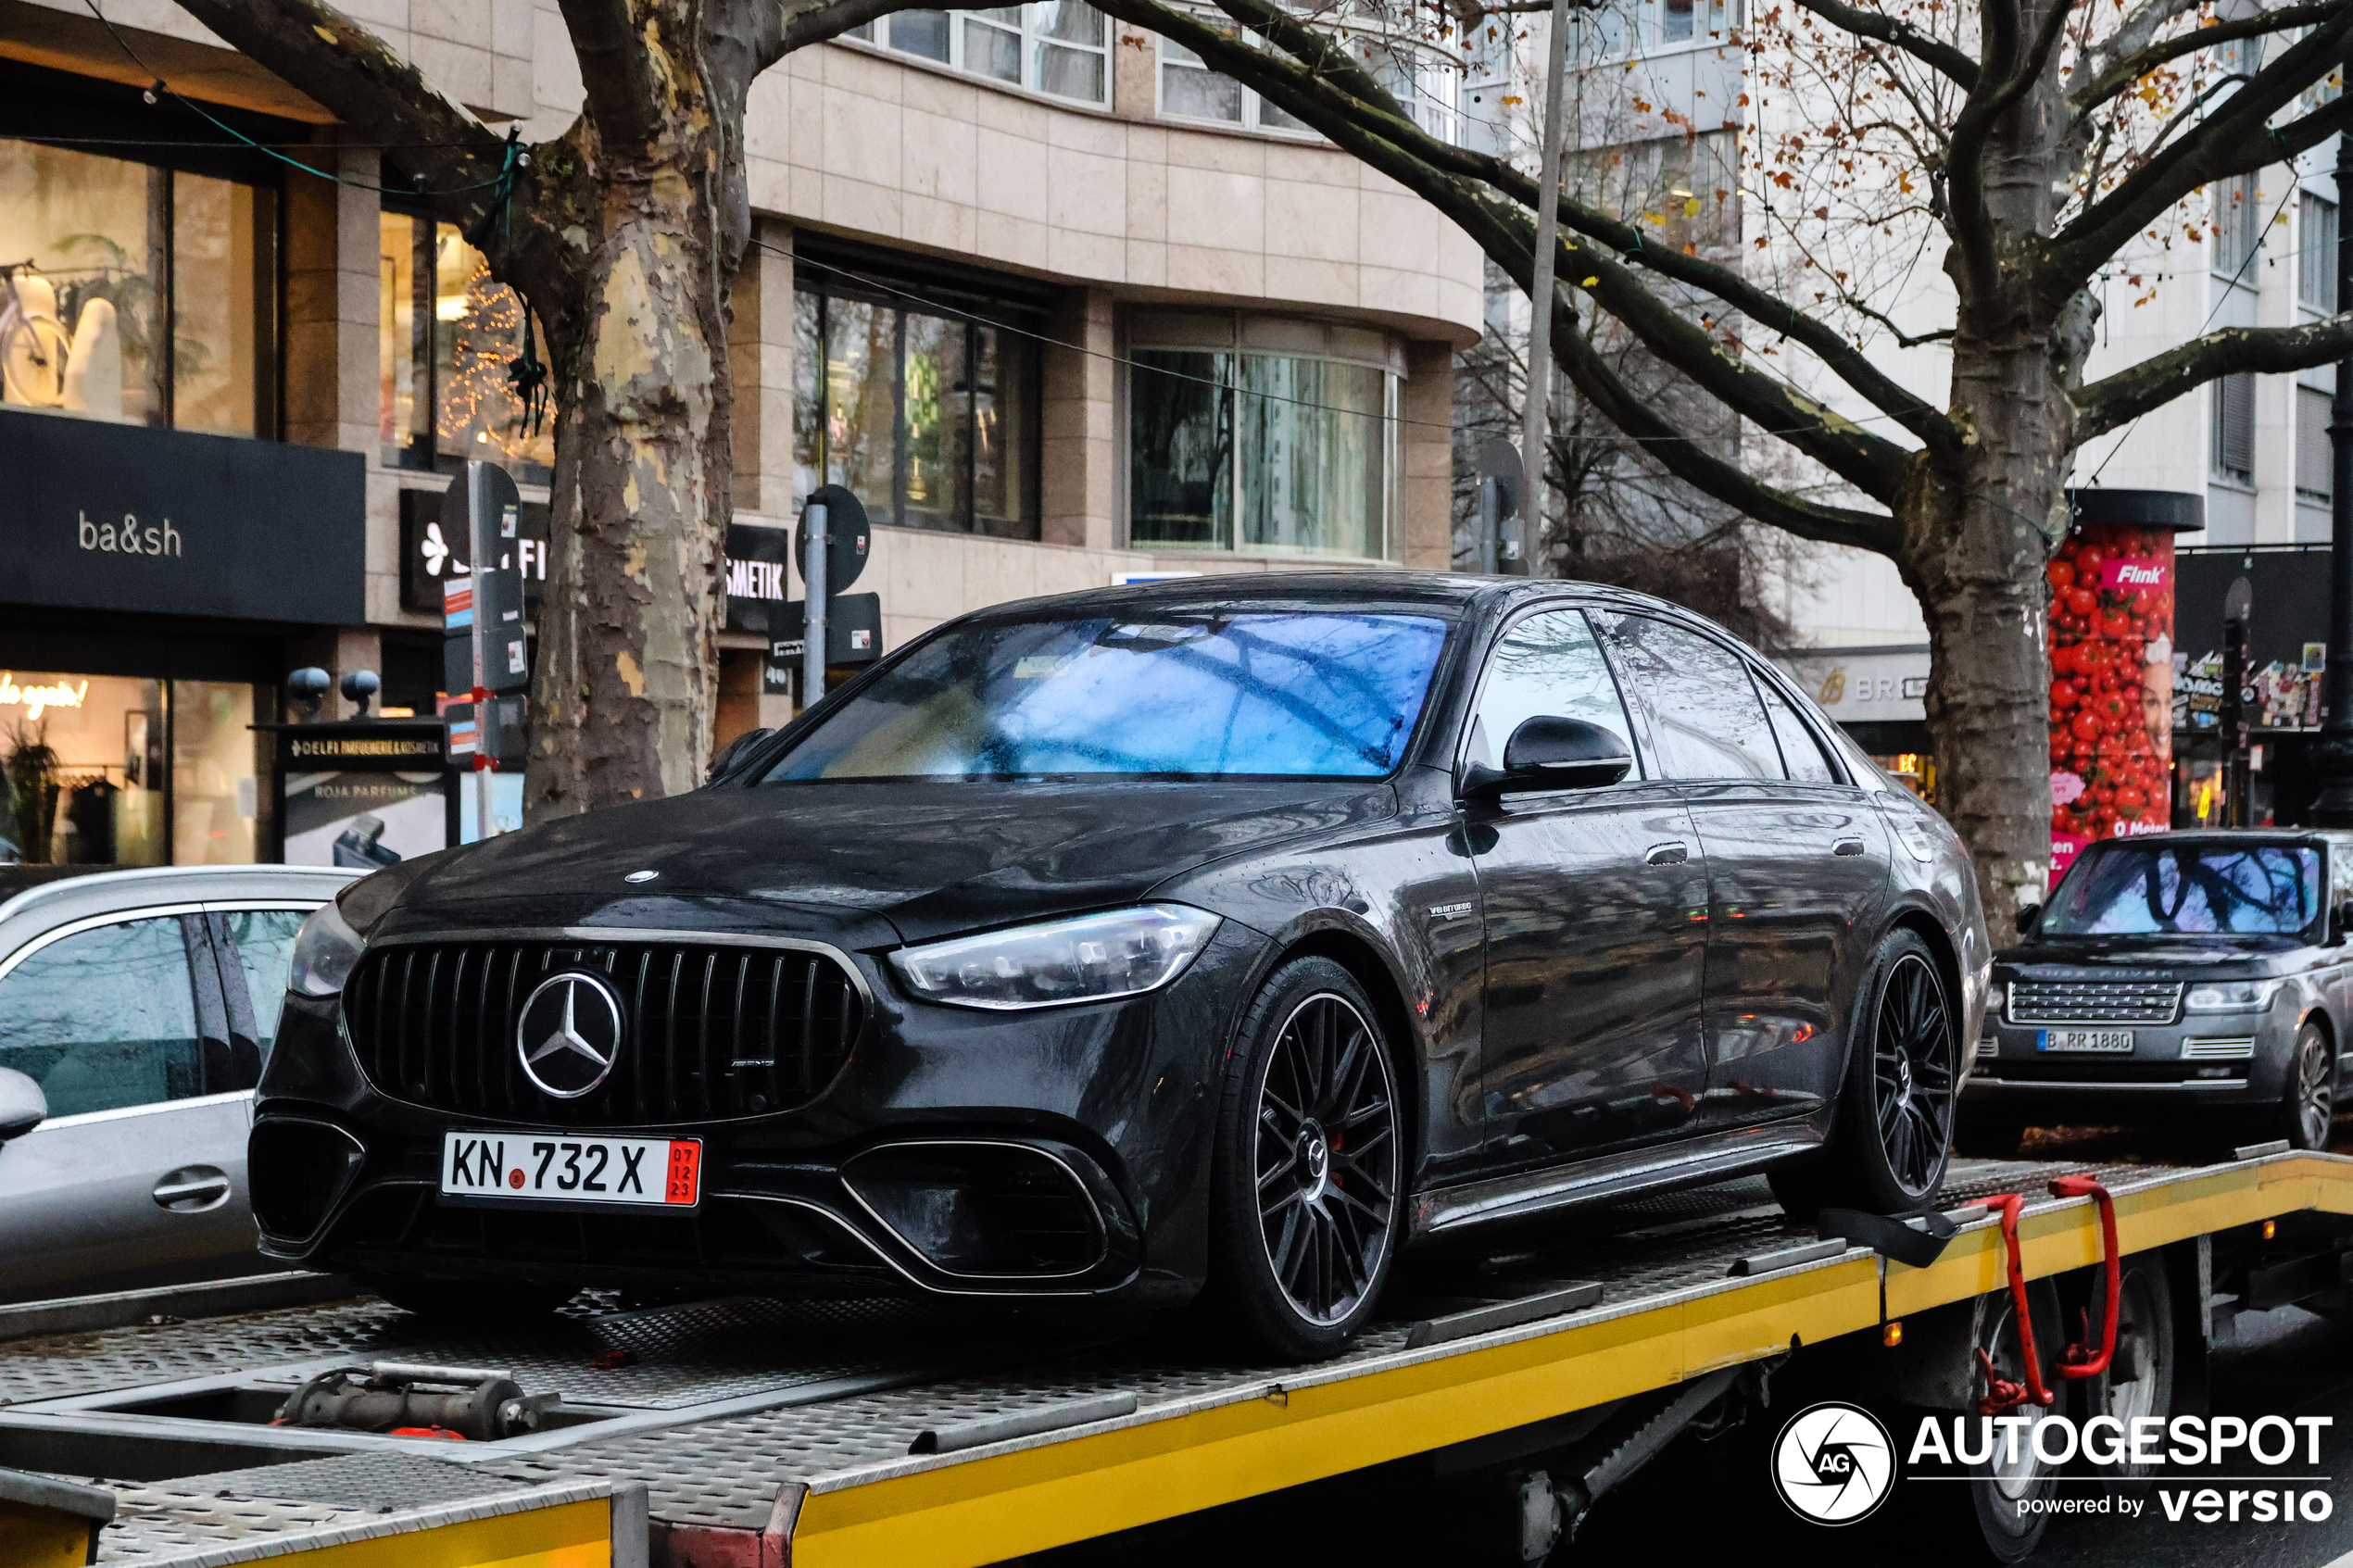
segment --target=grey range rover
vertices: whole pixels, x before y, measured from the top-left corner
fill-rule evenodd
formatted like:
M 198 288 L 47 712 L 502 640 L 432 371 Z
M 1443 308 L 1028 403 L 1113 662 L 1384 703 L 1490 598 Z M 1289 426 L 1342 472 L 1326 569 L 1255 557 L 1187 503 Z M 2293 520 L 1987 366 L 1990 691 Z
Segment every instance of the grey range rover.
M 1995 955 L 1988 1018 L 1961 1095 L 1960 1144 L 1977 1152 L 2007 1152 L 2029 1126 L 2188 1123 L 2240 1143 L 2284 1138 L 2295 1148 L 2325 1148 L 2347 1063 L 2344 1044 L 2349 1004 L 2348 895 L 2353 893 L 2353 837 L 2294 830 L 2158 834 L 2101 842 L 2084 850 L 2045 906 L 2020 914 L 2021 943 Z

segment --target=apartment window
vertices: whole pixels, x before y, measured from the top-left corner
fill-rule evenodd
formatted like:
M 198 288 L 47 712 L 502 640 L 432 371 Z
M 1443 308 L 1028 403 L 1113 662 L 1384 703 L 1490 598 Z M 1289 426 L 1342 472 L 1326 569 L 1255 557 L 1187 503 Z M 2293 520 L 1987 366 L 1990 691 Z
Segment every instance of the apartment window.
M 2325 504 L 2333 497 L 2333 456 L 2328 429 L 2333 401 L 2330 392 L 2300 385 L 2296 388 L 2296 483 L 2298 495 Z
M 1091 104 L 1109 104 L 1109 19 L 1079 0 L 1038 0 L 1033 4 L 971 11 L 906 11 L 884 18 L 844 35 L 944 64 L 956 70 L 1059 97 Z
M 275 185 L 18 140 L 0 139 L 0 259 L 10 264 L 8 284 L 0 288 L 0 315 L 7 315 L 0 399 L 105 420 L 246 436 L 274 436 L 276 424 L 277 230 Z
M 2215 477 L 2244 484 L 2253 483 L 2253 410 L 2256 377 L 2250 373 L 2235 373 L 2220 378 L 2214 383 L 2211 464 Z
M 2336 309 L 2339 234 L 2337 204 L 2307 192 L 2301 194 L 2299 220 L 2298 295 L 2301 304 L 2323 312 L 2334 313 Z
M 1163 118 L 1219 122 L 1251 130 L 1312 134 L 1308 126 L 1234 80 L 1212 69 L 1200 56 L 1174 41 L 1159 39 L 1160 92 L 1159 113 Z
M 510 376 L 510 364 L 523 356 L 526 311 L 513 290 L 491 278 L 486 257 L 465 242 L 458 227 L 423 214 L 386 207 L 380 215 L 379 374 L 381 461 L 387 467 L 449 472 L 469 458 L 506 463 L 522 483 L 546 484 L 552 478 L 554 438 L 551 410 L 534 423 Z
M 1129 382 L 1129 542 L 1138 548 L 1373 558 L 1390 558 L 1402 349 L 1385 334 L 1363 329 L 1272 318 L 1152 313 L 1132 320 Z
M 2250 274 L 2261 243 L 2263 219 L 2260 197 L 2252 174 L 2240 174 L 2208 185 L 2214 237 L 2214 269 L 2235 281 L 2254 286 Z
M 1038 443 L 1040 398 L 1037 340 L 1015 328 L 1038 320 L 1028 301 L 968 295 L 970 314 L 950 302 L 930 306 L 811 267 L 794 293 L 798 490 L 803 496 L 823 483 L 841 483 L 858 495 L 875 522 L 1029 540 L 1038 538 Z
M 1591 62 L 1661 50 L 1726 42 L 1742 22 L 1743 0 L 1603 0 L 1602 4 L 1574 11 L 1570 44 L 1575 58 Z

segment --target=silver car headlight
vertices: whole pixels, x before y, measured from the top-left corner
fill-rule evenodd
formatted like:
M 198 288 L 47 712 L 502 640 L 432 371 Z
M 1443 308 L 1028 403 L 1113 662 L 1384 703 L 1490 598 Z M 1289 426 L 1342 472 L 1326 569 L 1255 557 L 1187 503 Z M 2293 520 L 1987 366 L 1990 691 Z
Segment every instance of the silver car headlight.
M 1116 998 L 1146 993 L 1172 982 L 1205 946 L 1221 918 L 1180 904 L 1162 904 L 1067 919 L 900 949 L 889 958 L 908 988 L 921 999 L 954 1006 L 1003 1010 Z
M 2183 1001 L 2187 1012 L 2213 1012 L 2258 1010 L 2267 1008 L 2284 984 L 2284 978 L 2254 981 L 2212 981 L 2201 983 L 2190 988 Z
M 289 985 L 297 994 L 313 997 L 328 997 L 339 994 L 363 950 L 365 942 L 342 916 L 335 903 L 330 901 L 312 912 L 301 926 L 293 950 Z

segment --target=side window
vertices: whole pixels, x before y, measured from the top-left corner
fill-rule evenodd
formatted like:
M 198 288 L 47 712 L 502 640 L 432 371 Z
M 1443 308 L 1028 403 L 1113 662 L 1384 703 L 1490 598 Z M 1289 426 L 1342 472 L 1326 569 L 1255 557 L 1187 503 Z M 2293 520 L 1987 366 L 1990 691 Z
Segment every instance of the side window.
M 238 959 L 253 1015 L 255 1042 L 265 1061 L 273 1044 L 288 983 L 293 947 L 307 912 L 294 909 L 235 910 L 220 917 Z
M 1759 679 L 1755 683 L 1762 697 L 1790 777 L 1797 782 L 1835 783 L 1838 776 L 1818 740 L 1780 693 L 1768 682 Z
M 1471 759 L 1498 769 L 1510 736 L 1521 722 L 1537 716 L 1577 718 L 1617 734 L 1632 755 L 1631 728 L 1614 680 L 1591 627 L 1581 610 L 1568 609 L 1533 614 L 1512 625 L 1495 647 L 1475 720 L 1469 748 Z
M 1742 659 L 1720 644 L 1667 622 L 1638 615 L 1598 616 L 1623 673 L 1649 707 L 1652 733 L 1666 777 L 1683 780 L 1783 779 L 1785 773 L 1768 718 Z
M 59 939 L 35 951 L 0 980 L 0 1064 L 25 1073 L 42 1085 L 52 1118 L 189 1098 L 204 1092 L 203 1055 L 181 921 L 176 917 L 157 917 L 97 927 Z

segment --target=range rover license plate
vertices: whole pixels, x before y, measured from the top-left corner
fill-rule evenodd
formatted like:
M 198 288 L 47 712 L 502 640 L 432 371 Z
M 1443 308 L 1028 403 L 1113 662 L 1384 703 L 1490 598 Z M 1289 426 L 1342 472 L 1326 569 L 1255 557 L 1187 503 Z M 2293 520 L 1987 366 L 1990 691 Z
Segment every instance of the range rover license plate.
M 439 1190 L 446 1196 L 528 1201 L 691 1207 L 698 1202 L 700 1144 L 698 1139 L 661 1139 L 452 1131 L 446 1133 Z
M 2038 1033 L 2037 1050 L 2051 1052 L 2102 1052 L 2129 1054 L 2134 1049 L 2135 1033 L 2128 1030 L 2047 1030 Z

